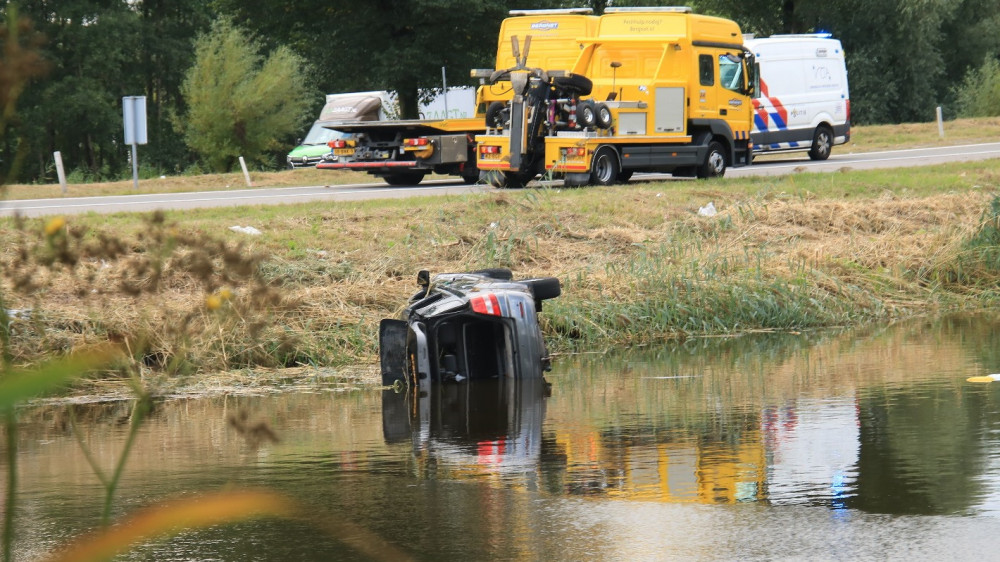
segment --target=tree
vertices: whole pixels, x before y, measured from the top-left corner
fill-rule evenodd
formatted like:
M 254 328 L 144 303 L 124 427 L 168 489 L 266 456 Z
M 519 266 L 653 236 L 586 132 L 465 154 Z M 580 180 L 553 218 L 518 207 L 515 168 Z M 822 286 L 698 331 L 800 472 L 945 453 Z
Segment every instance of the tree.
M 195 64 L 188 71 L 181 90 L 187 101 L 188 111 L 185 117 L 176 120 L 177 126 L 183 131 L 185 142 L 214 171 L 222 172 L 231 170 L 241 155 L 250 160 L 263 161 L 269 150 L 280 147 L 279 139 L 295 133 L 307 118 L 310 98 L 305 83 L 305 65 L 301 58 L 286 47 L 278 47 L 266 58 L 259 54 L 262 47 L 228 19 L 219 19 L 209 33 L 198 38 L 195 45 Z
M 980 67 L 969 71 L 962 83 L 956 90 L 956 98 L 958 109 L 958 114 L 964 117 L 980 117 L 1000 115 L 1000 61 L 995 58 L 990 58 Z
M 8 176 L 17 176 L 21 164 L 27 153 L 27 144 L 16 134 L 8 134 L 9 130 L 16 130 L 17 117 L 16 110 L 17 101 L 31 80 L 41 76 L 47 71 L 47 65 L 38 52 L 44 38 L 35 32 L 29 20 L 19 16 L 16 8 L 10 6 L 0 21 L 0 140 L 0 187 L 4 184 Z
M 221 10 L 234 15 L 235 20 L 262 35 L 291 46 L 314 65 L 317 71 L 311 78 L 311 86 L 318 88 L 316 100 L 322 99 L 322 94 L 363 90 L 395 90 L 398 96 L 402 117 L 417 118 L 419 93 L 422 89 L 426 94 L 441 86 L 441 68 L 446 67 L 449 85 L 473 84 L 468 74 L 471 68 L 493 67 L 500 24 L 511 7 L 529 8 L 546 6 L 539 0 L 408 0 L 404 2 L 393 0 L 216 0 Z
M 59 149 L 67 167 L 95 180 L 130 176 L 129 152 L 123 141 L 121 98 L 128 95 L 146 95 L 149 141 L 143 152 L 143 165 L 169 170 L 184 169 L 191 159 L 179 136 L 164 117 L 180 105 L 180 83 L 193 58 L 192 41 L 198 31 L 207 30 L 210 22 L 209 5 L 203 0 L 47 0 L 43 2 L 24 2 L 20 14 L 30 19 L 46 41 L 40 53 L 51 69 L 44 79 L 35 81 L 24 91 L 19 106 L 18 138 L 29 154 L 18 180 L 33 181 L 54 179 L 51 153 Z M 4 3 L 0 2 L 0 15 L 5 11 Z

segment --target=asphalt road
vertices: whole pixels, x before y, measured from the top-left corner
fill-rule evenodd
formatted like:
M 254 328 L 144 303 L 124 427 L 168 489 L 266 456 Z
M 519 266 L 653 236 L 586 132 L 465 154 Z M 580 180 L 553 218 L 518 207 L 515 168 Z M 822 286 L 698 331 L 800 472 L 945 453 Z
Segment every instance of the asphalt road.
M 11 216 L 18 213 L 30 217 L 85 213 L 146 212 L 158 209 L 170 210 L 247 205 L 268 205 L 317 201 L 340 201 L 493 191 L 492 187 L 480 185 L 464 185 L 460 181 L 434 180 L 411 187 L 392 187 L 382 184 L 362 184 L 331 186 L 313 186 L 159 194 L 0 201 L 0 216 Z M 829 160 L 818 162 L 811 161 L 802 153 L 792 153 L 778 161 L 773 155 L 748 167 L 727 169 L 727 178 L 757 175 L 777 175 L 804 172 L 832 172 L 846 169 L 855 170 L 906 167 L 954 162 L 1000 158 L 1000 142 L 852 154 L 846 153 L 838 154 L 837 147 Z M 635 174 L 633 181 L 671 178 L 670 174 Z

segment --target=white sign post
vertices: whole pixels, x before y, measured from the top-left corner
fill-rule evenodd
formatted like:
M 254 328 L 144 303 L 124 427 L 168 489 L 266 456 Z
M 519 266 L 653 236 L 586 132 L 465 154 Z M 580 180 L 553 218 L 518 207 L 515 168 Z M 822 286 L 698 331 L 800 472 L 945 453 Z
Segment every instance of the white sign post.
M 123 98 L 124 142 L 131 145 L 134 189 L 138 190 L 137 144 L 147 144 L 146 96 L 127 96 Z
M 57 172 L 57 176 L 60 184 L 63 196 L 67 194 L 67 187 L 65 173 L 60 151 L 56 151 L 53 153 Z

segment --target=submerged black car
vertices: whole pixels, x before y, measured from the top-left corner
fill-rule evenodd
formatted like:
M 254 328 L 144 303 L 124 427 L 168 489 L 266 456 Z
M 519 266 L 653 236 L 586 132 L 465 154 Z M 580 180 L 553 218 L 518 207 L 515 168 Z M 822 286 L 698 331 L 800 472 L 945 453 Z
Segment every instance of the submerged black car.
M 425 270 L 418 274 L 419 291 L 412 297 L 399 319 L 383 319 L 380 325 L 379 344 L 383 385 L 391 385 L 400 381 L 420 390 L 428 390 L 433 383 L 505 378 L 540 379 L 550 367 L 550 359 L 543 340 L 537 314 L 541 311 L 543 301 L 560 296 L 561 288 L 558 278 L 549 277 L 514 280 L 509 269 L 489 269 L 467 273 L 443 273 L 432 276 Z

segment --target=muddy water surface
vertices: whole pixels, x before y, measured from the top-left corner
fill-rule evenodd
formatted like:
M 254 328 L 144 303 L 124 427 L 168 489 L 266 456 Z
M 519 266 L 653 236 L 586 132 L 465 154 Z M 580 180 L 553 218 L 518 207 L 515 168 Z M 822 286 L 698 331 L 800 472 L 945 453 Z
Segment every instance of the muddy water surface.
M 1000 383 L 970 384 L 966 378 L 1000 371 L 1000 320 L 988 316 L 917 322 L 856 332 L 750 336 L 608 355 L 560 357 L 548 377 L 552 386 L 479 384 L 446 387 L 422 400 L 372 388 L 336 389 L 317 383 L 281 393 L 160 401 L 142 429 L 115 502 L 116 519 L 163 500 L 225 489 L 268 488 L 307 506 L 311 521 L 259 520 L 189 533 L 132 548 L 122 560 L 370 560 L 348 544 L 355 539 L 385 543 L 415 560 L 923 559 L 984 560 L 1000 553 Z M 67 406 L 46 405 L 22 410 L 18 460 L 22 494 L 17 512 L 16 559 L 35 560 L 98 524 L 102 489 L 69 428 Z M 74 406 L 83 437 L 97 461 L 109 471 L 128 434 L 129 401 Z M 262 424 L 278 438 L 247 439 L 228 420 L 235 417 L 245 427 Z

